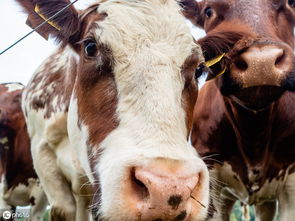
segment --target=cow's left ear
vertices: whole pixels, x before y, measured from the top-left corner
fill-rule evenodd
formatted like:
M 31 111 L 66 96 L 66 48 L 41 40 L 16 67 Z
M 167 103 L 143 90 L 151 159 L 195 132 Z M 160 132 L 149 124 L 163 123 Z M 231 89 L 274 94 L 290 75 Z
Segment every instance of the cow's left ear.
M 183 9 L 183 13 L 186 18 L 190 20 L 193 24 L 202 28 L 203 28 L 204 24 L 204 20 L 201 15 L 202 10 L 204 5 L 204 1 L 198 2 L 194 0 L 180 0 L 180 4 Z
M 37 26 L 58 12 L 62 10 L 58 15 L 47 23 L 40 27 L 37 32 L 46 38 L 49 34 L 54 37 L 59 41 L 66 43 L 70 43 L 74 44 L 78 40 L 79 20 L 79 16 L 77 11 L 72 5 L 68 7 L 66 6 L 72 3 L 68 0 L 16 0 L 23 8 L 28 15 L 27 23 L 33 28 Z

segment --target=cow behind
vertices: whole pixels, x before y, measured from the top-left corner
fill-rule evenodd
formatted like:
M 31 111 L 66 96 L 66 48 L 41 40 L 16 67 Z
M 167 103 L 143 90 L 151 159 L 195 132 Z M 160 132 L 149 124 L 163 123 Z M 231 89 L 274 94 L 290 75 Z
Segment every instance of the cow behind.
M 47 199 L 40 185 L 33 167 L 33 165 L 30 148 L 30 141 L 28 135 L 24 117 L 21 108 L 21 96 L 24 86 L 17 83 L 9 83 L 7 84 L 0 84 L 0 216 L 6 210 L 14 209 L 18 206 L 25 206 L 30 205 L 32 206 L 30 214 L 23 213 L 29 216 L 29 220 L 35 221 L 42 220 L 43 213 L 47 205 Z
M 294 47 L 295 0 L 254 0 L 250 1 L 242 0 L 207 0 L 199 2 L 184 0 L 183 3 L 186 8 L 186 14 L 194 24 L 205 29 L 208 35 L 199 41 L 204 51 L 204 56 L 209 59 L 226 52 L 225 57 L 221 63 L 213 68 L 216 73 L 226 70 L 222 76 L 207 83 L 202 89 L 194 110 L 194 126 L 192 134 L 192 143 L 202 155 L 208 158 L 207 162 L 211 168 L 212 180 L 216 179 L 222 183 L 214 185 L 213 189 L 214 195 L 221 196 L 214 200 L 211 210 L 211 220 L 229 220 L 229 214 L 235 201 L 239 199 L 244 203 L 255 204 L 257 217 L 262 221 L 269 221 L 273 219 L 277 205 L 276 199 L 279 201 L 280 220 L 285 221 L 295 220 L 295 172 L 294 168 L 295 158 L 294 146 L 295 142 L 295 95 L 290 91 L 294 91 L 295 76 Z
M 194 74 L 199 63 L 203 61 L 199 46 L 194 42 L 176 0 L 110 0 L 100 1 L 83 11 L 78 12 L 71 6 L 53 21 L 53 26 L 46 25 L 38 31 L 52 34 L 62 42 L 58 50 L 41 65 L 26 88 L 23 97 L 23 106 L 30 136 L 32 140 L 32 153 L 35 168 L 52 206 L 51 218 L 55 220 L 80 221 L 90 219 L 87 211 L 89 204 L 96 210 L 100 220 L 118 221 L 142 220 L 146 221 L 159 220 L 203 220 L 206 215 L 208 200 L 208 179 L 207 168 L 194 149 L 187 141 L 192 123 L 192 113 L 197 94 L 197 87 Z M 43 17 L 49 17 L 66 5 L 68 1 L 40 1 L 36 1 Z M 44 20 L 32 10 L 37 6 L 30 1 L 19 1 L 29 15 L 29 22 L 36 25 Z

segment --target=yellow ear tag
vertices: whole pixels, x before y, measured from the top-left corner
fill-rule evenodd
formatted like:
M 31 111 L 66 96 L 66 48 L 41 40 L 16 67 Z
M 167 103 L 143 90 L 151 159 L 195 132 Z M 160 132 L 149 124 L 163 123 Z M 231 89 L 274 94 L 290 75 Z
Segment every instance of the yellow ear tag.
M 224 68 L 221 72 L 214 77 L 215 78 L 216 78 L 222 75 L 226 72 L 226 68 Z
M 36 5 L 34 10 L 43 20 L 47 20 L 47 18 L 43 15 L 41 14 L 40 9 L 38 5 Z M 51 21 L 48 21 L 46 22 L 55 28 L 60 31 L 60 29 L 56 23 Z
M 225 55 L 225 53 L 222 54 L 210 60 L 205 62 L 205 65 L 208 67 L 210 67 L 221 61 L 221 60 Z

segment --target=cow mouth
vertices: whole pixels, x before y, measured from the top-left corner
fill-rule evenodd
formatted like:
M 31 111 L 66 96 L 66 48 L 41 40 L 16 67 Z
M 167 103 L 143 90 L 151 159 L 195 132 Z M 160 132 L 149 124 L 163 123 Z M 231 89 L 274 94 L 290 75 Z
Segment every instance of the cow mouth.
M 237 91 L 231 95 L 230 96 L 235 102 L 251 110 L 262 110 L 266 108 L 271 104 L 280 98 L 285 91 L 282 87 L 274 86 L 256 86 L 254 87 L 250 87 L 241 89 Z

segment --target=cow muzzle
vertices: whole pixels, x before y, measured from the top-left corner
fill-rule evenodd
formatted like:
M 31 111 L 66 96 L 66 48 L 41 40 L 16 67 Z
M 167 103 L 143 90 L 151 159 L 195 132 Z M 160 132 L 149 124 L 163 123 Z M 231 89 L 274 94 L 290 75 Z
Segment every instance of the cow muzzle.
M 202 192 L 205 191 L 204 186 L 206 186 L 206 182 L 204 178 L 206 175 L 202 171 L 191 173 L 178 168 L 168 168 L 161 163 L 159 164 L 147 167 L 142 167 L 132 168 L 130 175 L 123 190 L 125 193 L 125 199 L 128 203 L 130 211 L 135 214 L 136 218 L 135 220 L 147 221 L 160 220 L 170 221 L 175 220 L 179 221 L 186 220 L 196 220 L 200 211 L 207 211 L 207 202 L 203 202 Z
M 270 44 L 256 43 L 234 58 L 234 59 L 230 69 L 231 77 L 243 88 L 257 87 L 264 86 L 271 86 L 282 87 L 290 75 L 294 74 L 294 55 L 292 50 L 287 46 L 283 44 Z

